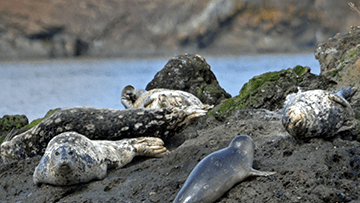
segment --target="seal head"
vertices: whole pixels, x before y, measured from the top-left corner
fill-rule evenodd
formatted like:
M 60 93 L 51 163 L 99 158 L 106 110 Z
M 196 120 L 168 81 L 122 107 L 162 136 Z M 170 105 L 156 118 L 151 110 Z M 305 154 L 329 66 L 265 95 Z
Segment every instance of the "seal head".
M 256 170 L 252 168 L 254 149 L 254 143 L 251 137 L 245 135 L 241 135 L 234 138 L 228 147 L 213 153 L 204 158 L 193 170 L 175 199 L 173 203 L 196 203 L 194 202 L 210 203 L 215 201 L 237 183 L 250 176 L 266 176 L 274 174 L 276 172 L 265 172 Z
M 34 183 L 38 185 L 41 183 L 56 185 L 70 185 L 80 183 L 87 182 L 93 179 L 102 179 L 106 176 L 107 170 L 107 166 L 98 155 L 98 151 L 94 147 L 90 139 L 89 139 L 84 136 L 79 136 L 75 133 L 64 133 L 66 134 L 61 134 L 55 137 L 50 141 L 46 150 L 39 164 L 36 168 L 33 177 Z

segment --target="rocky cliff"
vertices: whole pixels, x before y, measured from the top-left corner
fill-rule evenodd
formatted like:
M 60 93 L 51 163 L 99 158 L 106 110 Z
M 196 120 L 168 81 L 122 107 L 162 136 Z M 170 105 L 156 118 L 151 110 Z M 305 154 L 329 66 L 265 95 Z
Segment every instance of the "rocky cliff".
M 83 56 L 92 57 L 132 57 L 155 56 L 172 56 L 177 53 L 203 53 L 220 55 L 225 54 L 262 53 L 312 51 L 317 44 L 339 32 L 344 32 L 352 25 L 356 25 L 359 18 L 355 12 L 351 11 L 346 1 L 328 0 L 281 1 L 275 0 L 228 0 L 194 1 L 180 0 L 164 1 L 160 0 L 150 1 L 135 0 L 131 1 L 99 0 L 65 1 L 51 0 L 44 1 L 30 0 L 5 0 L 0 2 L 0 60 L 18 59 L 55 58 Z

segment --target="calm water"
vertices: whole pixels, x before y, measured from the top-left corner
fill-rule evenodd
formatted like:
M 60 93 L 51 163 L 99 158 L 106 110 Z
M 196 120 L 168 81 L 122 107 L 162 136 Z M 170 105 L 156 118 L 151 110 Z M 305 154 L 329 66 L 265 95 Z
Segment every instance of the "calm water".
M 138 88 L 144 88 L 163 67 L 167 63 L 168 59 L 158 59 L 156 60 L 102 60 L 92 61 L 88 60 L 80 61 L 50 61 L 21 63 L 0 63 L 0 119 L 3 115 L 10 114 L 24 114 L 28 117 L 30 121 L 44 116 L 49 109 L 78 106 L 87 106 L 109 108 L 124 109 L 120 101 L 121 90 L 126 85 L 131 84 Z M 291 55 L 270 55 L 244 56 L 220 58 L 205 57 L 221 86 L 229 93 L 233 96 L 236 96 L 243 85 L 250 79 L 255 76 L 266 72 L 277 71 L 298 65 L 309 66 L 314 74 L 320 74 L 320 66 L 312 53 L 311 54 Z

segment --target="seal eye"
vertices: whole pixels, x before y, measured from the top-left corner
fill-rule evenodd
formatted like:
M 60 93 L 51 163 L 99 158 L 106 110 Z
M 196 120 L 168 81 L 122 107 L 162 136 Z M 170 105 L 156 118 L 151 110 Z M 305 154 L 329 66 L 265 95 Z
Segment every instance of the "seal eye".
M 68 154 L 68 155 L 73 156 L 74 154 L 74 152 L 73 151 L 69 151 Z
M 57 151 L 53 154 L 55 154 L 55 156 L 59 156 L 61 154 Z

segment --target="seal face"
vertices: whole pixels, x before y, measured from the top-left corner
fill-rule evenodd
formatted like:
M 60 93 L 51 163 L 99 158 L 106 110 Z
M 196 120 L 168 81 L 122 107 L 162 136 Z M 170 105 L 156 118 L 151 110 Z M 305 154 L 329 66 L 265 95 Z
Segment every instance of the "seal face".
M 239 182 L 250 176 L 266 176 L 274 174 L 276 172 L 269 172 L 259 171 L 252 168 L 254 149 L 254 143 L 251 137 L 245 135 L 241 135 L 234 138 L 228 147 L 210 154 L 202 160 L 197 165 L 192 171 L 182 188 L 176 197 L 173 203 L 194 203 L 196 202 L 209 203 L 213 202 L 219 198 L 234 185 Z
M 178 90 L 174 90 L 164 89 L 160 88 L 147 91 L 141 89 L 137 90 L 131 85 L 127 85 L 122 91 L 121 99 L 121 103 L 127 108 L 160 108 L 179 107 L 183 107 L 195 105 L 198 106 L 207 106 L 202 103 L 197 97 L 190 93 L 184 91 Z
M 50 141 L 42 158 L 35 170 L 33 176 L 33 180 L 35 184 L 69 185 L 88 182 L 94 179 L 102 179 L 106 176 L 108 168 L 118 168 L 122 167 L 131 161 L 134 156 L 138 155 L 158 157 L 162 157 L 169 153 L 163 145 L 162 139 L 156 138 L 140 138 L 126 139 L 118 141 L 93 141 L 82 135 L 75 132 L 67 132 L 56 136 Z
M 299 91 L 298 93 L 289 94 L 286 98 L 284 105 L 284 111 L 282 119 L 282 124 L 289 134 L 297 138 L 326 137 L 331 137 L 340 129 L 345 121 L 354 117 L 354 113 L 347 99 L 350 99 L 354 95 L 358 88 L 344 88 L 335 93 L 323 90 L 312 90 L 304 92 Z

